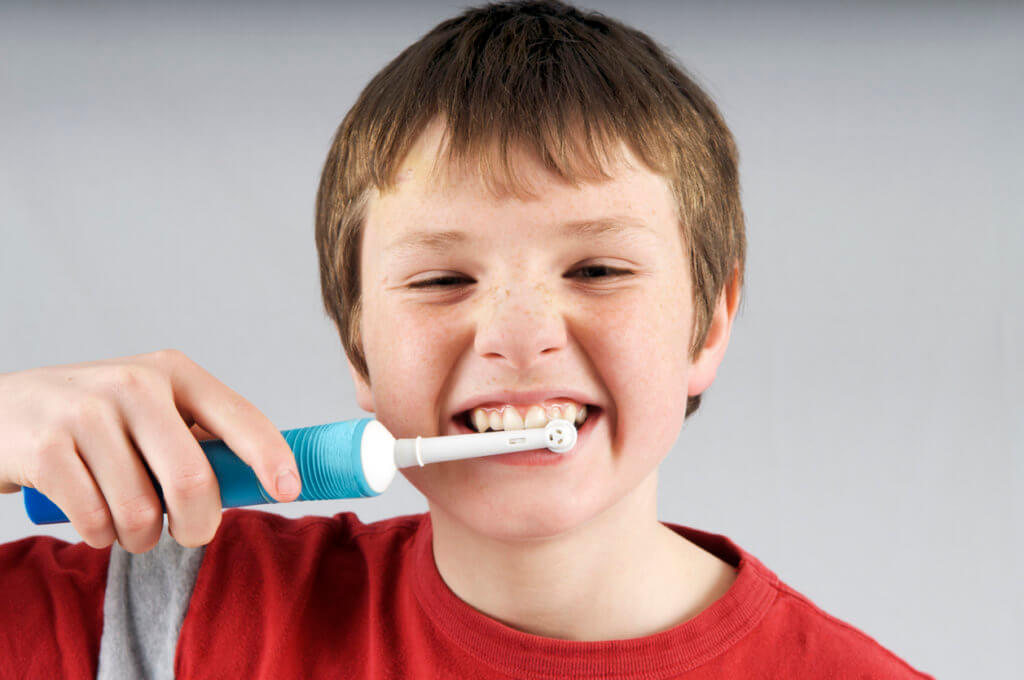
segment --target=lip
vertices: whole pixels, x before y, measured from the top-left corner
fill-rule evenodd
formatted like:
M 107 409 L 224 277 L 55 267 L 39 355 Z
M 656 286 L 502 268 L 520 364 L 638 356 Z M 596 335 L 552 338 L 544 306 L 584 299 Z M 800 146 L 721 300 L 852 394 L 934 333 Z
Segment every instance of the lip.
M 592 405 L 600 407 L 593 398 L 577 390 L 558 387 L 546 389 L 516 392 L 507 390 L 472 396 L 459 404 L 447 415 L 449 419 L 482 404 L 494 402 L 513 405 L 529 405 L 539 403 L 551 399 L 565 398 L 576 402 L 582 405 Z
M 471 460 L 514 466 L 547 466 L 565 464 L 577 458 L 581 457 L 583 448 L 589 438 L 591 432 L 602 419 L 605 410 L 598 407 L 587 418 L 582 427 L 577 430 L 577 442 L 570 451 L 560 454 L 544 449 L 540 449 L 504 454 L 479 457 Z M 466 426 L 460 418 L 453 416 L 450 420 L 456 431 L 449 434 L 476 434 L 476 431 Z

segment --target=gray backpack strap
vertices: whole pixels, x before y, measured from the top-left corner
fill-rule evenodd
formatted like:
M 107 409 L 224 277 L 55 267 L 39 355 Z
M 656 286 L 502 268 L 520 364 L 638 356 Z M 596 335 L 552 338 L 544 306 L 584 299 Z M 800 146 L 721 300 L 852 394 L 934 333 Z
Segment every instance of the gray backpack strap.
M 173 679 L 176 648 L 179 634 L 206 546 L 186 548 L 174 541 L 164 527 L 160 540 L 154 548 L 142 554 L 130 554 L 117 543 L 112 546 L 108 569 L 103 614 L 103 624 L 97 674 L 99 680 L 145 679 L 156 680 Z

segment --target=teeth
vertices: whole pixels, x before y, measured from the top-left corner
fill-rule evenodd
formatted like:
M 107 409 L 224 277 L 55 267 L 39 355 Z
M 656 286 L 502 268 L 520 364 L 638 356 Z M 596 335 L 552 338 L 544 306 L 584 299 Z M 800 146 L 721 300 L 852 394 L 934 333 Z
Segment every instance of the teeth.
M 563 414 L 563 418 L 570 422 L 574 422 L 576 418 L 577 408 L 576 404 L 570 404 L 565 406 Z
M 542 427 L 554 419 L 564 419 L 574 423 L 578 427 L 584 423 L 587 417 L 587 407 L 570 404 L 564 405 L 551 405 L 546 411 L 542 406 L 534 405 L 529 408 L 524 419 L 516 407 L 508 406 L 504 407 L 500 410 L 479 408 L 473 409 L 469 419 L 474 429 L 479 432 L 490 430 L 498 431 Z
M 528 410 L 524 425 L 525 428 L 530 428 L 543 427 L 547 421 L 547 417 L 543 409 L 539 406 L 533 406 Z
M 506 408 L 503 410 L 502 423 L 505 430 L 518 430 L 524 428 L 523 420 L 516 408 Z
M 490 423 L 488 415 L 481 409 L 474 409 L 472 412 L 472 422 L 478 432 L 482 432 L 488 429 Z

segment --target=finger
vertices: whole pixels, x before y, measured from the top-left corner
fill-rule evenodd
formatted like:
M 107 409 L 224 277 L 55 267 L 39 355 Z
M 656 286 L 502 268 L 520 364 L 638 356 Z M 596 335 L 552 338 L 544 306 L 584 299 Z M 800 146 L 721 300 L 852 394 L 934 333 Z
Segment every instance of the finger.
M 80 457 L 72 438 L 68 437 L 50 443 L 38 450 L 38 467 L 34 479 L 25 479 L 25 486 L 33 488 L 44 494 L 61 509 L 72 525 L 85 542 L 93 548 L 104 548 L 112 544 L 117 538 L 112 517 L 105 499 L 88 469 Z
M 222 509 L 219 486 L 213 470 L 204 452 L 174 406 L 173 395 L 169 384 L 154 380 L 152 384 L 140 384 L 138 389 L 121 391 L 121 407 L 132 439 L 162 488 L 168 519 L 168 529 L 175 540 L 186 547 L 195 547 L 211 542 L 221 521 Z
M 159 539 L 163 523 L 163 510 L 150 477 L 135 446 L 125 430 L 126 426 L 116 408 L 107 402 L 94 402 L 92 406 L 79 405 L 72 420 L 71 432 L 81 459 L 88 468 L 109 507 L 118 541 L 125 550 L 134 553 L 146 552 L 155 546 Z
M 300 482 L 293 452 L 276 426 L 250 402 L 190 360 L 185 359 L 171 375 L 176 404 L 205 430 L 221 440 L 242 460 L 252 468 L 263 487 L 276 501 L 285 502 L 294 500 L 300 494 Z M 293 488 L 282 487 L 282 483 L 289 474 L 295 482 Z
M 199 424 L 194 424 L 190 427 L 190 431 L 197 440 L 198 441 L 206 441 L 219 439 L 218 437 L 202 428 Z

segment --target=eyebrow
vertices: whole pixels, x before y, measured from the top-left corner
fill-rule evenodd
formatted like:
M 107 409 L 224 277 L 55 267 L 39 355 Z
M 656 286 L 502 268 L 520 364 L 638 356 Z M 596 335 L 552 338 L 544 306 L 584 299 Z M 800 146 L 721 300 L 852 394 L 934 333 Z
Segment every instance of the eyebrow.
M 559 228 L 565 235 L 578 237 L 627 236 L 638 233 L 657 234 L 649 224 L 629 216 L 615 216 L 565 222 Z M 385 253 L 397 255 L 424 249 L 430 252 L 444 253 L 453 247 L 473 240 L 474 236 L 467 232 L 459 230 L 436 231 L 426 230 L 416 230 L 402 236 L 386 246 Z

